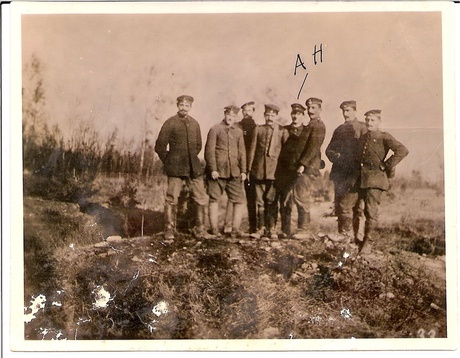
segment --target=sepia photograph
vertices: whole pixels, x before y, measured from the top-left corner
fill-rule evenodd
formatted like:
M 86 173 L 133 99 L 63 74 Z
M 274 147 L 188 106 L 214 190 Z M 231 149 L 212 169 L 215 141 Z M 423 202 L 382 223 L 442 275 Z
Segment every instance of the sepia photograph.
M 453 4 L 441 2 L 322 3 L 298 2 L 30 3 L 11 3 L 11 117 L 11 212 L 9 245 L 11 290 L 10 296 L 10 347 L 12 351 L 163 350 L 261 351 L 457 349 L 457 270 L 454 89 L 453 82 Z

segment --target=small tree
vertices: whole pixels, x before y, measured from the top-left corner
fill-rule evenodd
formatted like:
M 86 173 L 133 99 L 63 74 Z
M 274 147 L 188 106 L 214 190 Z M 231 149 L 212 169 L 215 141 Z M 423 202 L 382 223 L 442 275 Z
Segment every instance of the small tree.
M 45 122 L 45 112 L 46 100 L 43 76 L 43 66 L 38 58 L 34 55 L 32 55 L 31 63 L 25 65 L 23 73 L 24 83 L 22 90 L 22 110 L 23 120 L 22 124 L 23 134 L 23 151 L 24 167 L 32 171 L 40 170 L 43 165 L 45 160 L 40 150 L 42 146 L 49 137 L 49 133 L 48 128 Z

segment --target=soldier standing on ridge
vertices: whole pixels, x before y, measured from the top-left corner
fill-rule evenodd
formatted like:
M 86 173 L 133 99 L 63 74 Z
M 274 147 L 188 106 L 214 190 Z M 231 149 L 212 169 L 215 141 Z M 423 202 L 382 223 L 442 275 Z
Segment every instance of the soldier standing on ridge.
M 325 126 L 320 117 L 322 100 L 315 98 L 310 98 L 305 102 L 307 109 L 299 104 L 291 104 L 293 122 L 288 128 L 290 135 L 288 140 L 282 150 L 278 164 L 277 173 L 277 188 L 280 187 L 280 199 L 282 227 L 283 234 L 287 236 L 291 234 L 290 226 L 292 206 L 294 202 L 297 207 L 298 219 L 297 232 L 293 238 L 304 239 L 311 237 L 310 226 L 310 210 L 312 199 L 312 193 L 315 183 L 320 175 L 320 169 L 324 169 L 324 163 L 321 159 L 321 147 L 324 141 L 326 130 Z M 306 109 L 311 121 L 299 131 L 297 127 L 303 119 L 303 114 Z
M 250 172 L 251 184 L 255 185 L 256 195 L 257 225 L 257 232 L 252 234 L 251 237 L 258 238 L 262 235 L 268 236 L 272 239 L 277 239 L 278 237 L 274 231 L 278 212 L 278 206 L 276 200 L 276 191 L 274 185 L 276 166 L 281 149 L 288 137 L 288 133 L 282 126 L 275 122 L 278 118 L 279 109 L 276 105 L 270 104 L 266 104 L 264 114 L 265 124 L 257 126 L 254 131 L 249 152 L 248 168 Z
M 202 148 L 202 142 L 200 126 L 196 120 L 188 115 L 194 100 L 191 96 L 184 95 L 177 98 L 177 104 L 178 110 L 177 114 L 165 121 L 160 131 L 155 147 L 155 151 L 163 163 L 165 172 L 168 177 L 168 182 L 164 208 L 165 220 L 165 239 L 173 239 L 175 230 L 178 198 L 184 183 L 190 188 L 191 193 L 191 197 L 194 203 L 195 217 L 194 235 L 198 237 L 202 237 L 206 235 L 204 224 L 205 210 L 208 200 L 204 186 L 203 173 L 203 168 L 198 157 L 198 155 Z
M 365 113 L 365 119 L 368 132 L 362 136 L 360 140 L 362 157 L 361 155 L 360 172 L 359 195 L 355 195 L 356 201 L 363 200 L 364 204 L 364 214 L 366 219 L 364 229 L 364 237 L 362 242 L 356 242 L 360 249 L 360 254 L 366 254 L 370 252 L 370 244 L 376 229 L 378 221 L 378 210 L 382 193 L 389 189 L 389 178 L 395 177 L 395 167 L 401 160 L 407 156 L 409 152 L 407 148 L 388 133 L 380 130 L 381 116 L 381 110 L 371 110 Z M 387 156 L 390 150 L 394 153 L 388 159 Z
M 255 103 L 251 101 L 241 105 L 243 117 L 241 121 L 236 124 L 243 132 L 246 153 L 249 153 L 251 142 L 256 125 L 257 126 L 253 118 L 253 114 L 255 110 Z M 255 186 L 251 182 L 251 178 L 248 177 L 244 182 L 244 186 L 246 195 L 247 208 L 249 225 L 249 233 L 252 234 L 257 231 L 256 208 L 256 197 Z M 231 232 L 231 225 L 232 219 L 230 214 L 226 218 L 226 222 L 224 228 L 225 233 Z M 227 213 L 233 213 L 232 203 L 228 200 L 227 207 Z
M 219 199 L 225 190 L 228 198 L 228 202 L 232 203 L 231 207 L 232 211 L 232 224 L 231 237 L 237 237 L 241 236 L 240 227 L 244 210 L 245 198 L 243 183 L 246 178 L 246 154 L 242 129 L 234 125 L 240 108 L 235 106 L 226 106 L 224 112 L 224 119 L 219 123 L 213 126 L 208 133 L 205 149 L 205 157 L 209 178 L 208 182 L 209 208 L 209 218 L 211 229 L 211 234 L 218 237 L 220 234 L 218 229 Z
M 310 120 L 300 135 L 300 143 L 304 142 L 305 145 L 301 153 L 291 169 L 291 173 L 295 166 L 297 178 L 293 189 L 291 193 L 287 195 L 288 202 L 284 202 L 283 214 L 285 215 L 285 224 L 290 218 L 292 203 L 289 202 L 290 196 L 297 205 L 298 215 L 297 233 L 293 237 L 297 239 L 305 239 L 311 237 L 310 226 L 311 217 L 310 216 L 310 209 L 312 198 L 312 190 L 315 182 L 320 175 L 320 169 L 324 169 L 324 161 L 321 160 L 321 147 L 324 141 L 326 134 L 326 127 L 321 119 L 322 99 L 311 97 L 305 101 L 306 109 Z
M 349 101 L 344 101 L 340 106 L 345 122 L 336 128 L 333 134 L 330 142 L 325 152 L 332 165 L 330 177 L 334 184 L 335 197 L 334 200 L 334 210 L 338 220 L 338 233 L 341 235 L 340 240 L 348 241 L 354 233 L 354 239 L 358 239 L 359 229 L 359 217 L 361 213 L 359 202 L 357 204 L 355 197 L 359 189 L 359 172 L 361 155 L 359 145 L 359 140 L 367 131 L 366 123 L 358 121 L 356 114 L 357 105 L 353 99 Z M 353 234 L 351 231 L 353 225 Z
M 281 232 L 280 236 L 288 238 L 291 234 L 291 220 L 292 206 L 296 205 L 298 216 L 298 229 L 302 226 L 305 211 L 302 200 L 296 196 L 295 187 L 298 177 L 297 171 L 300 166 L 300 158 L 305 150 L 307 142 L 307 138 L 301 134 L 307 133 L 303 131 L 304 127 L 303 123 L 306 109 L 303 105 L 296 103 L 291 105 L 291 115 L 292 123 L 283 127 L 288 131 L 289 136 L 286 142 L 283 146 L 281 150 L 275 174 L 275 185 L 277 192 L 280 207 L 281 225 Z

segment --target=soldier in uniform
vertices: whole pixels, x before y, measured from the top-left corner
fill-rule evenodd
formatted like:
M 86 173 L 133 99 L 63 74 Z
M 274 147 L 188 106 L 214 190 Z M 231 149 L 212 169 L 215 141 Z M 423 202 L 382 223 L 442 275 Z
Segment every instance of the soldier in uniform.
M 306 109 L 302 104 L 295 103 L 291 105 L 291 115 L 292 123 L 283 127 L 288 131 L 289 135 L 287 140 L 281 150 L 275 174 L 275 185 L 277 192 L 280 207 L 281 225 L 281 237 L 289 237 L 291 234 L 291 218 L 292 208 L 295 203 L 298 215 L 298 229 L 304 225 L 304 216 L 305 211 L 301 201 L 296 201 L 295 190 L 295 185 L 298 178 L 297 170 L 300 165 L 300 157 L 303 153 L 306 146 L 306 138 L 302 135 L 304 127 L 303 123 L 305 118 L 305 113 Z
M 256 125 L 253 116 L 255 109 L 255 103 L 251 101 L 242 105 L 241 108 L 243 116 L 242 120 L 236 124 L 243 132 L 246 154 L 249 152 L 251 141 Z M 244 182 L 244 186 L 246 195 L 247 208 L 249 225 L 249 233 L 251 234 L 257 232 L 256 209 L 256 196 L 255 187 L 251 182 L 251 178 L 248 177 Z M 232 215 L 229 214 L 233 212 L 232 204 L 229 200 L 227 203 L 227 212 L 226 221 L 224 229 L 224 232 L 228 233 L 231 232 Z
M 276 123 L 280 109 L 276 105 L 270 104 L 266 104 L 264 114 L 265 124 L 257 126 L 254 131 L 248 156 L 249 156 L 248 164 L 250 169 L 251 184 L 255 185 L 256 195 L 257 225 L 257 232 L 250 235 L 255 238 L 260 238 L 261 235 L 266 235 L 273 239 L 277 238 L 276 232 L 274 231 L 276 223 L 278 210 L 276 199 L 276 191 L 274 186 L 276 166 L 281 149 L 288 137 L 288 132 L 280 125 Z
M 341 239 L 348 240 L 352 235 L 351 230 L 353 225 L 353 233 L 356 240 L 358 238 L 359 230 L 360 203 L 356 203 L 356 194 L 359 189 L 359 172 L 361 155 L 359 145 L 359 140 L 367 131 L 366 123 L 358 121 L 356 114 L 357 106 L 354 100 L 344 101 L 340 106 L 345 122 L 336 128 L 328 145 L 325 152 L 332 165 L 330 177 L 334 184 L 335 195 L 334 202 L 334 210 L 338 220 L 338 233 L 342 235 Z
M 364 237 L 362 242 L 357 242 L 360 248 L 360 253 L 370 253 L 370 243 L 378 223 L 378 210 L 382 193 L 389 189 L 389 179 L 393 178 L 395 174 L 395 167 L 401 160 L 407 156 L 409 152 L 407 148 L 388 133 L 380 130 L 381 116 L 381 110 L 376 110 L 371 110 L 365 113 L 365 120 L 367 128 L 367 133 L 362 136 L 360 140 L 362 151 L 360 167 L 360 174 L 359 195 L 357 200 L 363 200 L 364 204 L 365 223 L 364 230 Z M 388 159 L 387 156 L 390 150 L 394 153 Z
M 310 237 L 310 210 L 312 198 L 312 191 L 324 165 L 321 159 L 321 147 L 324 141 L 326 129 L 320 117 L 322 100 L 315 98 L 309 98 L 306 102 L 306 108 L 296 103 L 292 105 L 291 115 L 293 122 L 285 128 L 289 131 L 289 138 L 283 147 L 279 158 L 276 176 L 276 185 L 279 195 L 281 219 L 283 236 L 289 236 L 291 232 L 290 224 L 293 203 L 297 208 L 298 220 L 296 233 L 293 238 L 304 239 Z M 301 125 L 306 109 L 310 118 L 309 123 L 305 126 Z
M 243 132 L 238 126 L 234 125 L 240 108 L 235 106 L 226 106 L 224 112 L 224 119 L 219 123 L 213 126 L 208 133 L 205 149 L 205 157 L 208 175 L 209 175 L 208 185 L 209 205 L 209 217 L 212 235 L 219 236 L 220 234 L 218 229 L 219 199 L 225 190 L 228 198 L 228 202 L 232 203 L 231 207 L 232 211 L 232 229 L 231 233 L 232 237 L 236 237 L 241 236 L 240 227 L 245 205 L 245 197 L 243 183 L 246 178 L 246 168 L 247 164 L 245 147 L 244 143 Z
M 178 197 L 184 184 L 189 187 L 191 193 L 191 197 L 195 205 L 195 225 L 194 232 L 197 237 L 205 236 L 206 232 L 204 226 L 205 209 L 208 202 L 203 177 L 203 168 L 198 156 L 202 148 L 202 140 L 200 127 L 198 122 L 188 114 L 194 100 L 192 96 L 184 95 L 177 98 L 177 104 L 178 110 L 177 114 L 166 120 L 161 129 L 155 145 L 155 151 L 163 163 L 165 172 L 168 177 L 168 183 L 164 207 L 165 219 L 165 239 L 173 239 L 175 230 L 176 222 Z

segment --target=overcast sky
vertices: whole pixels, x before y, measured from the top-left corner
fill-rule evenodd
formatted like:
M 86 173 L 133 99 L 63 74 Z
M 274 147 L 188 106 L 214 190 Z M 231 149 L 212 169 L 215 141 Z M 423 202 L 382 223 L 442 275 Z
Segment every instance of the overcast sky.
M 365 110 L 381 108 L 383 117 L 382 127 L 388 130 L 408 128 L 407 132 L 418 133 L 433 129 L 437 136 L 425 157 L 439 146 L 443 118 L 441 16 L 439 12 L 340 12 L 335 13 L 233 14 L 192 14 L 24 15 L 22 25 L 23 63 L 27 64 L 34 53 L 44 66 L 43 75 L 47 97 L 46 108 L 51 122 L 58 124 L 65 135 L 71 135 L 80 120 L 91 119 L 103 137 L 118 127 L 121 136 L 141 138 L 145 119 L 152 133 L 150 139 L 154 141 L 161 123 L 176 112 L 175 100 L 178 95 L 189 94 L 196 98 L 190 114 L 200 122 L 204 137 L 212 124 L 222 120 L 223 107 L 229 104 L 240 105 L 252 99 L 258 104 L 254 119 L 263 124 L 263 103 L 273 103 L 281 107 L 281 122 L 289 123 L 290 103 L 303 102 L 310 96 L 323 99 L 322 118 L 328 130 L 327 142 L 334 129 L 343 122 L 339 106 L 342 101 L 352 99 L 358 102 L 358 115 L 362 120 Z M 322 48 L 322 63 L 319 52 L 316 66 L 312 55 L 315 45 Z M 294 76 L 298 57 L 308 69 L 298 66 Z M 307 77 L 299 97 L 299 91 L 307 73 Z M 23 85 L 28 86 L 25 75 Z

